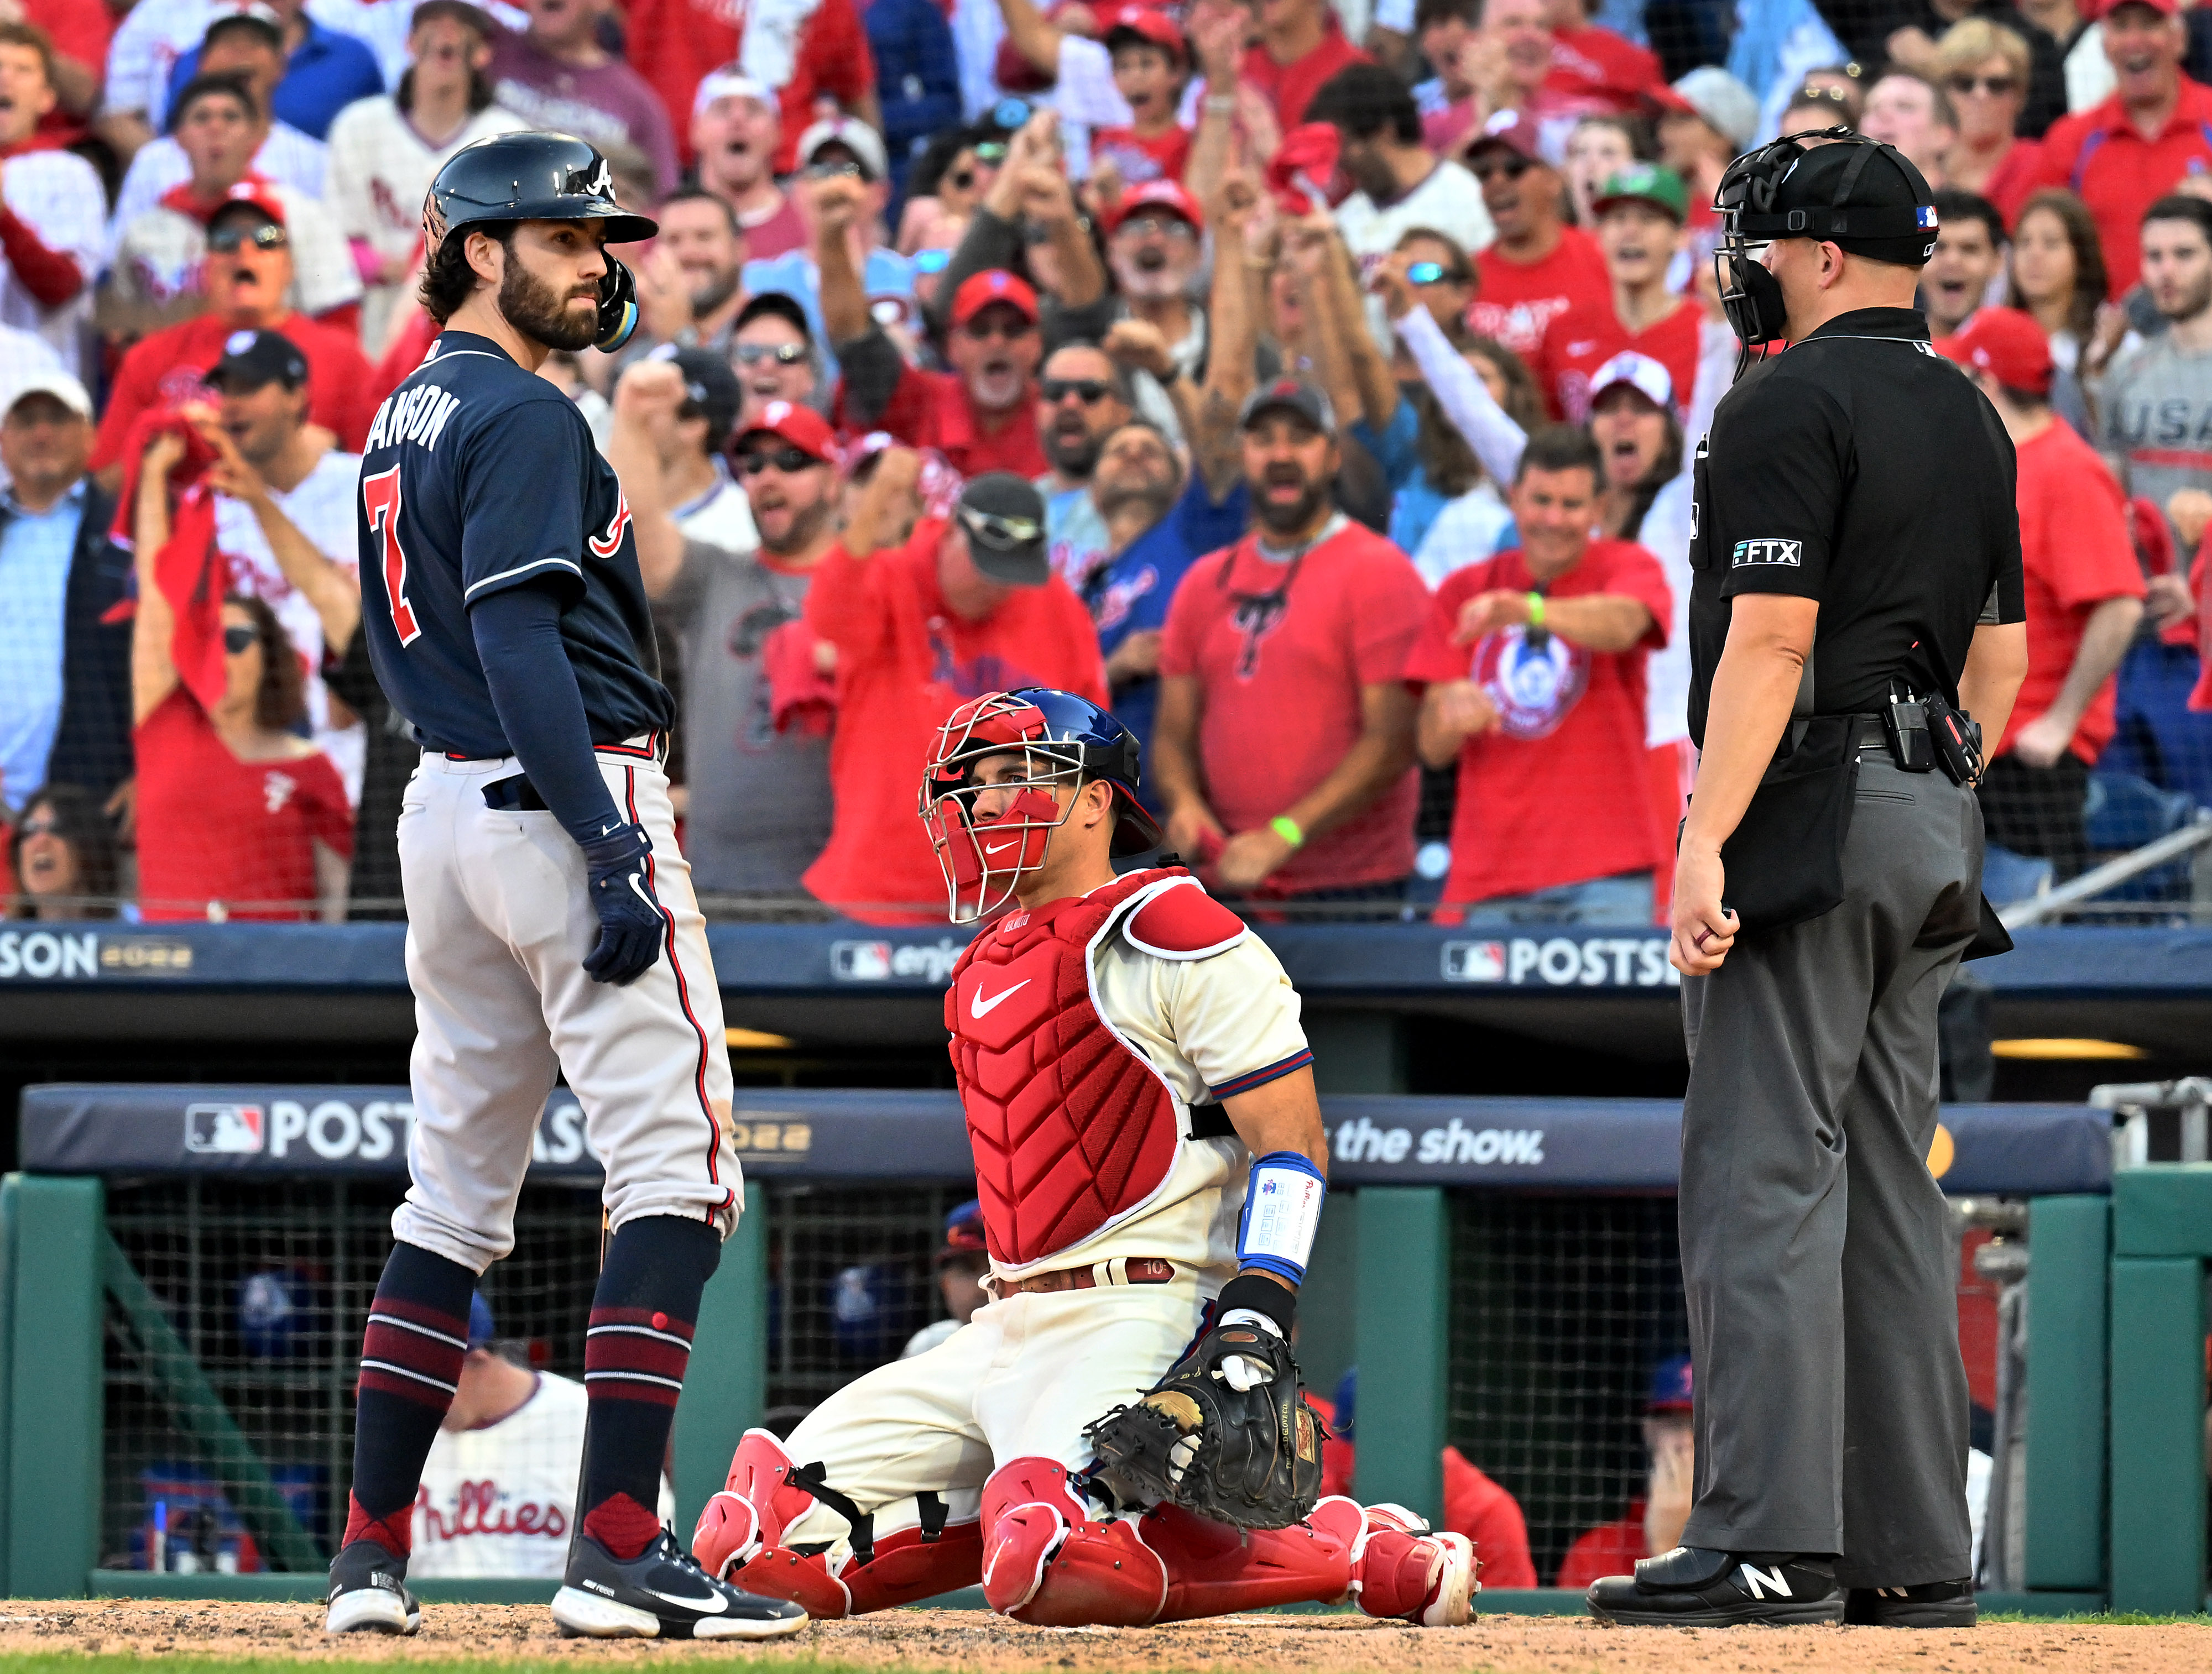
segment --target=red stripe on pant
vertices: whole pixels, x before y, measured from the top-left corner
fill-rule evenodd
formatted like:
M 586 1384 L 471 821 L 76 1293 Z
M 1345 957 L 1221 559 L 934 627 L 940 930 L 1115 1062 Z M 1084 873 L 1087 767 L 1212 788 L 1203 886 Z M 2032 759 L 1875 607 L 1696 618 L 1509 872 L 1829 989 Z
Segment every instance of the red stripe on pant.
M 709 1131 L 705 1160 L 708 1182 L 720 1185 L 718 1153 L 723 1131 L 708 1094 L 708 1043 L 706 1032 L 693 1010 L 687 980 L 678 955 L 677 925 L 672 912 L 664 904 L 660 909 L 665 927 L 664 938 L 666 954 L 677 986 L 679 1005 L 699 1044 L 695 1074 L 695 1092 Z M 642 827 L 637 810 L 634 769 L 625 768 L 625 812 L 631 823 Z M 654 858 L 649 847 L 645 858 L 647 884 L 657 890 Z

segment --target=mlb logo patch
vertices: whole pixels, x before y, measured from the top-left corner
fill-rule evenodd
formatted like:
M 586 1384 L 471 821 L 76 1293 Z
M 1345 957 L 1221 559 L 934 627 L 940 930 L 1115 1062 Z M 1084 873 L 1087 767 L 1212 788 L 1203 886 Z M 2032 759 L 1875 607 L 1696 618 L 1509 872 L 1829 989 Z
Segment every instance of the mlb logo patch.
M 185 1148 L 188 1153 L 245 1155 L 261 1153 L 264 1147 L 264 1122 L 262 1107 L 250 1105 L 204 1103 L 189 1105 L 185 1113 Z
M 1929 231 L 1936 230 L 1938 227 L 1938 213 L 1933 205 L 1918 207 L 1917 213 L 1917 224 L 1920 229 Z

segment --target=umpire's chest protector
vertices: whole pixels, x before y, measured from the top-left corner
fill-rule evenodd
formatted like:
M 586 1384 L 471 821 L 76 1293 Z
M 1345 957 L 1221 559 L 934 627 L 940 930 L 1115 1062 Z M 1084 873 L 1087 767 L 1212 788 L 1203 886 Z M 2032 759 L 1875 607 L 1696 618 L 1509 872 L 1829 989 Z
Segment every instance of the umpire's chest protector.
M 966 1116 L 989 1252 L 1003 1267 L 1019 1270 L 1083 1241 L 1145 1205 L 1169 1180 L 1181 1143 L 1183 1117 L 1170 1087 L 1100 1012 L 1091 977 L 1092 952 L 1127 918 L 1162 891 L 1190 888 L 1180 870 L 1146 870 L 1129 875 L 1087 895 L 1006 918 L 976 936 L 957 964 L 945 1011 L 951 1056 Z

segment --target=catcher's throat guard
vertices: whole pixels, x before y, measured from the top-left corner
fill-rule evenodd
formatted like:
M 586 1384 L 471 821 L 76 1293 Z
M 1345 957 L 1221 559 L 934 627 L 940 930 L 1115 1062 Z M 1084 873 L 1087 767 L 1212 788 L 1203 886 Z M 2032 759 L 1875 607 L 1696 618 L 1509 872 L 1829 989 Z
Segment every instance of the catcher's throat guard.
M 961 706 L 941 725 L 920 791 L 917 808 L 947 885 L 947 915 L 953 923 L 974 922 L 1013 906 L 1024 881 L 1044 866 L 1052 838 L 1073 812 L 1073 798 L 1063 806 L 1058 792 L 1099 779 L 1112 785 L 1117 810 L 1112 852 L 1136 853 L 1159 845 L 1160 830 L 1136 797 L 1139 748 L 1133 737 L 1106 711 L 1080 696 L 1051 688 L 1030 688 L 986 694 Z M 1020 770 L 986 784 L 977 774 L 987 760 L 1014 757 Z M 993 792 L 991 812 L 978 807 Z
M 1918 261 L 1932 253 L 1938 221 L 1923 178 L 1895 149 L 1841 126 L 1789 135 L 1735 159 L 1723 173 L 1712 205 L 1722 219 L 1722 237 L 1714 256 L 1723 309 L 1744 349 L 1738 375 L 1752 354 L 1787 337 L 1786 306 L 1781 283 L 1758 258 L 1767 244 L 1783 237 L 1845 241 L 1849 249 L 1875 240 L 1899 246 L 1880 253 L 1905 259 L 1907 246 L 1919 245 Z M 1826 204 L 1789 206 L 1780 202 L 1792 177 L 1814 150 L 1832 145 L 1852 147 Z M 1916 203 L 1869 205 L 1850 202 L 1868 166 L 1884 156 L 1893 162 Z

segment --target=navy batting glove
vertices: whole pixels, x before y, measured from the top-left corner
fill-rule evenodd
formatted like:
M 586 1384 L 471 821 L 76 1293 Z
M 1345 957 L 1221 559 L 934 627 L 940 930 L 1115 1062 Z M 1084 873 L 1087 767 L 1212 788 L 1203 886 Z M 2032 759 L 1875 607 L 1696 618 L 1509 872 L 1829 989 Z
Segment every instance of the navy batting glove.
M 582 847 L 588 870 L 588 891 L 601 928 L 597 943 L 582 967 L 594 980 L 627 986 L 651 968 L 659 957 L 669 925 L 652 886 L 647 864 L 653 846 L 649 837 L 638 824 L 626 824 Z

